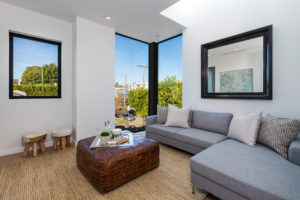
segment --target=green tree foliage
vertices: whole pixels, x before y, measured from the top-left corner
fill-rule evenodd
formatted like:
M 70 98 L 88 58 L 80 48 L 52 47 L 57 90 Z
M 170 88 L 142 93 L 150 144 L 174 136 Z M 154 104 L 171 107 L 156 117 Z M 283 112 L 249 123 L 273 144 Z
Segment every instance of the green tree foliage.
M 168 75 L 163 81 L 159 82 L 158 87 L 158 104 L 163 107 L 168 107 L 168 104 L 176 105 L 179 109 L 180 108 L 182 107 L 182 82 L 177 80 L 175 75 L 170 77 Z
M 37 66 L 29 66 L 31 67 L 27 67 L 26 69 L 23 73 L 22 78 L 21 78 L 23 82 L 34 83 L 40 83 L 41 81 L 41 67 Z
M 177 106 L 179 108 L 183 107 L 182 106 L 182 82 L 177 80 L 175 75 L 170 77 L 168 75 L 163 81 L 159 82 L 158 87 L 159 91 L 158 92 L 158 104 L 163 107 L 168 107 L 168 104 L 172 104 Z M 136 110 L 137 114 L 141 117 L 143 117 L 147 116 L 148 112 L 148 89 L 140 88 L 136 89 L 129 92 L 128 99 L 130 107 L 132 107 Z
M 44 66 L 43 65 L 44 83 L 49 84 L 59 83 L 58 82 L 58 69 L 55 64 L 51 63 L 53 64 L 45 65 Z
M 43 85 L 39 84 L 33 85 L 22 85 L 14 84 L 13 86 L 13 90 L 18 90 L 22 91 L 26 93 L 26 96 L 57 96 L 58 94 L 58 86 L 54 85 Z
M 148 89 L 142 88 L 137 88 L 139 89 L 131 90 L 130 91 L 128 97 L 128 99 L 130 107 L 133 107 L 136 111 L 138 116 L 143 117 L 147 116 L 148 112 Z
M 58 79 L 58 70 L 55 64 L 51 63 L 53 64 L 47 64 L 41 67 L 37 66 L 33 66 L 27 67 L 22 76 L 22 82 L 31 83 L 37 83 L 52 84 L 57 83 Z M 42 73 L 43 75 L 43 80 L 42 77 Z

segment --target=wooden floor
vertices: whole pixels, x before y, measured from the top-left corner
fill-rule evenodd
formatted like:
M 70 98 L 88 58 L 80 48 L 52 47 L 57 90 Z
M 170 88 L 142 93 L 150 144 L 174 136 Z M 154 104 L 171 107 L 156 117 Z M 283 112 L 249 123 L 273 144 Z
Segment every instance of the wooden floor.
M 21 161 L 25 161 L 30 159 L 34 159 L 36 158 L 32 157 L 32 151 L 30 151 L 27 156 L 23 156 L 23 153 L 19 153 L 5 156 L 0 157 L 0 177 L 2 173 L 5 165 L 13 163 L 16 163 Z M 46 154 L 51 154 L 60 153 L 58 152 L 62 150 L 55 150 L 57 151 L 52 150 L 52 147 L 48 147 L 44 153 L 41 153 L 39 149 L 37 157 L 38 156 L 42 156 Z M 209 194 L 204 200 L 219 200 L 219 198 L 215 197 L 214 196 Z M 73 145 L 72 147 L 68 147 L 71 148 L 75 148 Z

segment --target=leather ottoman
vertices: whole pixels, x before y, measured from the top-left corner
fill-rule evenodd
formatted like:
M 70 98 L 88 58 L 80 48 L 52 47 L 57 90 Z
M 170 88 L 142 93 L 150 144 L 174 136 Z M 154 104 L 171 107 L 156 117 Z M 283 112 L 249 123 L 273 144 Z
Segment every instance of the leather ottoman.
M 106 147 L 100 147 L 92 149 L 89 148 L 95 137 L 92 137 L 78 141 L 76 158 L 78 167 L 83 174 L 90 182 L 94 187 L 102 193 L 106 193 L 123 184 L 155 168 L 159 166 L 159 144 L 153 140 L 136 136 L 133 136 L 134 140 L 134 146 Z

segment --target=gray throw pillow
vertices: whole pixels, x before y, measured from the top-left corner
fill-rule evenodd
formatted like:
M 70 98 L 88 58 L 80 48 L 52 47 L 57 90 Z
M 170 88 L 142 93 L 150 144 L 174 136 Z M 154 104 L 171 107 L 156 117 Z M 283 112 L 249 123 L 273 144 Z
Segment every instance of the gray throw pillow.
M 277 152 L 286 158 L 288 158 L 288 149 L 291 142 L 296 139 L 297 136 L 300 130 L 300 120 L 298 119 L 279 119 L 274 117 L 269 114 L 268 114 L 266 118 L 262 121 L 258 136 L 258 138 L 257 142 L 265 145 L 269 147 Z
M 157 119 L 156 123 L 163 124 L 165 124 L 167 120 L 168 114 L 168 109 L 160 106 L 158 104 L 157 109 Z

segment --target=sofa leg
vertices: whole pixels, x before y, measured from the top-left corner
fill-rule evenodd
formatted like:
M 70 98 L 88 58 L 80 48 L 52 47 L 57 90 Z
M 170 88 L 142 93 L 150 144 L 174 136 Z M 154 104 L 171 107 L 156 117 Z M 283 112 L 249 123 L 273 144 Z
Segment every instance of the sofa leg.
M 192 194 L 196 194 L 195 193 L 196 188 L 194 184 L 192 186 Z

